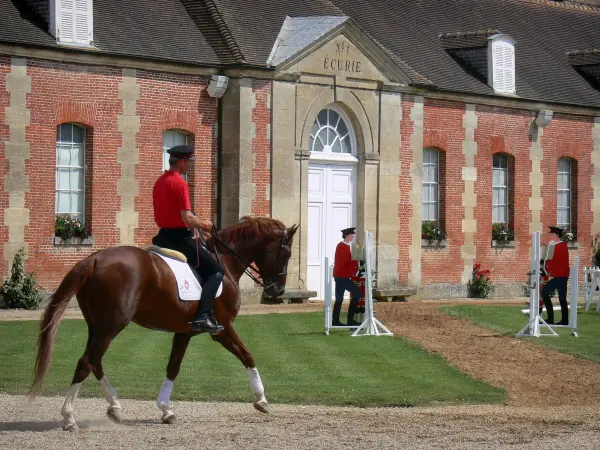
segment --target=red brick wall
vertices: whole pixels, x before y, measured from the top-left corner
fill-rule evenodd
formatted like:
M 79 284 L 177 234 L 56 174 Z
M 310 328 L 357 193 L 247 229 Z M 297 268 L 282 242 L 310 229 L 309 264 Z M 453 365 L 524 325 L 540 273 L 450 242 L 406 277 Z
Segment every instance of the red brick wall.
M 410 96 L 402 96 L 402 120 L 400 125 L 401 141 L 400 153 L 401 169 L 401 174 L 399 178 L 400 199 L 398 208 L 399 220 L 399 226 L 398 243 L 399 249 L 398 270 L 400 283 L 408 284 L 408 275 L 411 271 L 411 262 L 409 256 L 409 248 L 412 242 L 412 237 L 410 233 L 410 218 L 412 214 L 412 207 L 410 200 L 413 185 L 410 173 L 413 158 L 412 155 L 411 137 L 413 133 L 414 125 L 410 115 L 414 104 L 414 97 Z
M 462 143 L 464 139 L 464 131 L 462 123 L 465 105 L 460 103 L 435 101 L 426 99 L 424 105 L 425 110 L 424 115 L 423 148 L 433 147 L 440 151 L 440 217 L 448 235 L 446 248 L 423 248 L 422 255 L 422 272 L 421 276 L 422 284 L 434 283 L 460 283 L 462 271 L 461 246 L 463 245 L 462 222 L 464 215 L 464 208 L 462 204 L 462 194 L 464 190 L 464 183 L 462 179 L 462 168 L 465 164 L 465 157 L 462 150 Z
M 495 107 L 477 106 L 476 113 L 478 121 L 475 137 L 478 146 L 475 161 L 477 169 L 475 217 L 477 221 L 476 244 L 476 261 L 481 262 L 484 268 L 491 269 L 493 283 L 518 283 L 526 280 L 530 264 L 530 241 L 529 226 L 531 215 L 529 208 L 531 163 L 530 158 L 531 139 L 530 134 L 531 112 Z M 445 224 L 448 235 L 448 247 L 444 249 L 422 249 L 422 284 L 443 283 L 459 284 L 462 270 L 462 261 L 460 247 L 464 244 L 461 223 L 464 213 L 461 196 L 464 189 L 461 172 L 466 159 L 462 153 L 464 104 L 426 100 L 424 118 L 424 147 L 433 146 L 445 152 L 446 159 L 445 176 Z M 593 174 L 591 155 L 593 150 L 592 133 L 593 121 L 589 118 L 556 114 L 541 138 L 544 157 L 540 168 L 545 176 L 541 192 L 544 203 L 541 219 L 544 226 L 541 242 L 548 242 L 547 226 L 556 223 L 556 184 L 557 162 L 560 157 L 569 157 L 577 161 L 573 184 L 577 186 L 576 206 L 577 216 L 573 220 L 577 225 L 580 250 L 570 250 L 571 260 L 579 254 L 582 266 L 588 264 L 590 257 L 592 212 L 591 207 L 591 178 Z M 492 206 L 492 155 L 498 152 L 507 154 L 514 159 L 510 176 L 512 189 L 511 222 L 514 228 L 516 245 L 514 249 L 491 248 Z M 402 281 L 406 282 L 410 266 L 408 258 L 408 237 L 403 238 L 408 227 L 409 198 L 411 187 L 410 175 L 412 122 L 410 118 L 411 98 L 407 97 L 403 103 L 404 113 L 402 127 L 402 174 L 400 180 L 401 193 L 399 246 L 400 250 L 399 272 Z
M 142 246 L 148 245 L 157 231 L 153 213 L 152 200 L 152 189 L 157 178 L 162 172 L 162 156 L 163 132 L 172 128 L 188 134 L 188 144 L 194 145 L 196 159 L 188 178 L 192 208 L 201 220 L 208 220 L 214 223 L 217 203 L 216 199 L 217 167 L 216 163 L 217 141 L 216 131 L 217 113 L 217 100 L 209 97 L 206 91 L 207 78 L 188 75 L 176 75 L 143 71 L 137 71 L 137 82 L 140 86 L 140 98 L 137 102 L 137 112 L 141 119 L 140 131 L 137 137 L 137 142 L 140 153 L 140 163 L 137 168 L 136 172 L 141 191 L 136 200 L 135 207 L 139 214 L 139 221 L 135 236 L 136 244 Z
M 28 74 L 31 78 L 32 89 L 27 98 L 27 105 L 31 112 L 31 126 L 27 128 L 27 139 L 31 147 L 31 157 L 26 167 L 30 180 L 30 190 L 26 197 L 26 205 L 30 210 L 30 225 L 25 228 L 25 238 L 29 245 L 29 256 L 26 269 L 36 272 L 38 280 L 44 289 L 54 289 L 72 265 L 95 250 L 118 245 L 121 236 L 116 226 L 116 215 L 120 208 L 120 199 L 117 195 L 117 182 L 121 174 L 121 167 L 117 162 L 117 150 L 121 145 L 121 133 L 118 128 L 118 115 L 122 114 L 122 101 L 118 96 L 118 86 L 122 79 L 122 69 L 93 66 L 86 66 L 28 59 Z M 137 102 L 137 113 L 142 121 L 136 142 L 141 157 L 135 173 L 140 187 L 134 206 L 139 214 L 139 226 L 135 232 L 135 245 L 147 245 L 157 230 L 153 220 L 151 189 L 162 168 L 162 131 L 172 128 L 184 130 L 194 135 L 191 142 L 196 144 L 197 159 L 190 180 L 194 208 L 201 218 L 213 220 L 216 210 L 215 190 L 217 181 L 215 124 L 217 119 L 217 103 L 205 93 L 206 77 L 173 75 L 144 71 L 137 71 L 137 82 L 140 86 L 140 98 Z M 59 123 L 76 122 L 89 128 L 88 139 L 92 144 L 88 150 L 88 170 L 93 173 L 87 188 L 92 199 L 85 206 L 91 208 L 87 215 L 95 241 L 94 248 L 54 246 L 53 242 L 55 197 L 56 128 Z M 0 72 L 10 71 L 10 59 L 0 59 Z M 0 105 L 4 105 L 8 98 L 4 85 L 0 84 Z M 0 127 L 0 143 L 8 139 L 8 127 Z M 0 188 L 1 212 L 6 206 L 7 194 Z M 0 227 L 0 233 L 6 242 L 7 227 Z M 7 172 L 7 161 L 3 161 L 2 176 Z M 6 78 L 0 75 L 1 84 Z
M 252 175 L 252 181 L 256 188 L 255 197 L 252 201 L 251 206 L 252 214 L 256 216 L 270 216 L 271 209 L 270 204 L 270 193 L 271 171 L 269 161 L 269 157 L 271 150 L 270 137 L 268 133 L 268 125 L 270 122 L 270 106 L 269 102 L 271 90 L 271 83 L 267 81 L 253 81 L 253 92 L 256 98 L 256 105 L 252 111 L 252 120 L 255 125 L 255 136 L 252 141 L 252 150 L 254 157 L 254 163 Z
M 11 58 L 0 56 L 0 155 L 4 156 L 4 142 L 9 140 L 9 128 L 5 123 L 5 109 L 10 106 L 10 96 L 6 89 L 6 74 L 10 73 L 11 69 Z M 4 260 L 4 243 L 8 241 L 8 227 L 4 226 L 4 210 L 9 206 L 9 197 L 2 182 L 0 186 L 0 241 L 3 245 L 0 245 L 0 274 L 7 274 L 8 268 L 8 264 Z M 1 161 L 0 168 L 1 179 L 3 180 L 9 169 L 9 161 L 3 157 Z

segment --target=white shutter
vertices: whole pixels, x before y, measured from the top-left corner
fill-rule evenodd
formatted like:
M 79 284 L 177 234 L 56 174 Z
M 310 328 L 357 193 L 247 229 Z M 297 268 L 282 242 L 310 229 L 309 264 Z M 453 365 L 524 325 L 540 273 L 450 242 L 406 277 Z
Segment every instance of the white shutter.
M 515 58 L 514 47 L 511 43 L 499 40 L 498 40 L 492 44 L 492 57 L 491 62 L 493 66 L 492 68 L 493 80 L 493 87 L 496 92 L 507 93 L 515 93 Z
M 93 13 L 92 0 L 54 0 L 59 4 L 58 13 L 59 30 L 58 37 L 59 42 L 71 43 L 88 44 L 93 40 Z
M 59 34 L 59 40 L 63 42 L 74 42 L 75 38 L 75 21 L 74 0 L 60 0 L 59 19 L 60 17 Z

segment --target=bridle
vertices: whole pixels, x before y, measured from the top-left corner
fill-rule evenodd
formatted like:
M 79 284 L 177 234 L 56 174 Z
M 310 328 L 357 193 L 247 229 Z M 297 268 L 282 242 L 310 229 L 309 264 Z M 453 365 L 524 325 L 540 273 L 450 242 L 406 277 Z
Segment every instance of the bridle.
M 275 285 L 279 276 L 287 275 L 287 263 L 283 272 L 281 272 L 276 275 L 272 279 L 265 279 L 253 262 L 244 262 L 238 253 L 222 240 L 218 237 L 216 228 L 213 224 L 213 229 L 212 233 L 213 241 L 217 242 L 224 247 L 237 263 L 243 268 L 245 273 L 256 283 L 267 290 Z M 276 267 L 279 267 L 283 247 L 291 247 L 291 241 L 288 237 L 287 229 L 284 228 L 281 237 L 279 244 L 265 251 L 265 255 L 270 254 L 277 250 L 278 252 L 276 262 Z M 214 250 L 218 261 L 222 266 L 217 244 L 213 242 Z M 272 240 L 266 237 L 261 244 L 262 245 Z M 255 275 L 250 271 L 254 271 L 258 276 Z M 261 281 L 266 280 L 266 282 Z

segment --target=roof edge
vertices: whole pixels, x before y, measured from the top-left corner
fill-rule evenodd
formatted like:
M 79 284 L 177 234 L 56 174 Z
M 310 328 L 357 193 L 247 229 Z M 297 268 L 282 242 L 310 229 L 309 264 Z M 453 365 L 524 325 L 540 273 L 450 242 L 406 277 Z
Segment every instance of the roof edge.
M 204 5 L 225 44 L 238 64 L 245 64 L 246 60 L 234 37 L 219 10 L 215 0 L 203 0 Z

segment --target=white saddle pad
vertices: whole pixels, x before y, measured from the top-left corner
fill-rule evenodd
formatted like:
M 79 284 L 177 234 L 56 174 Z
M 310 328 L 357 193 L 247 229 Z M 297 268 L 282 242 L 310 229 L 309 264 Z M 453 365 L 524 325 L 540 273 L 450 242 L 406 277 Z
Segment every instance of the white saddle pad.
M 166 257 L 158 253 L 152 252 L 162 258 L 169 266 L 175 275 L 177 282 L 179 296 L 182 301 L 198 301 L 201 295 L 202 289 L 198 281 L 188 263 L 176 260 L 172 258 Z M 223 282 L 221 282 L 217 292 L 216 297 L 220 296 L 223 289 Z

